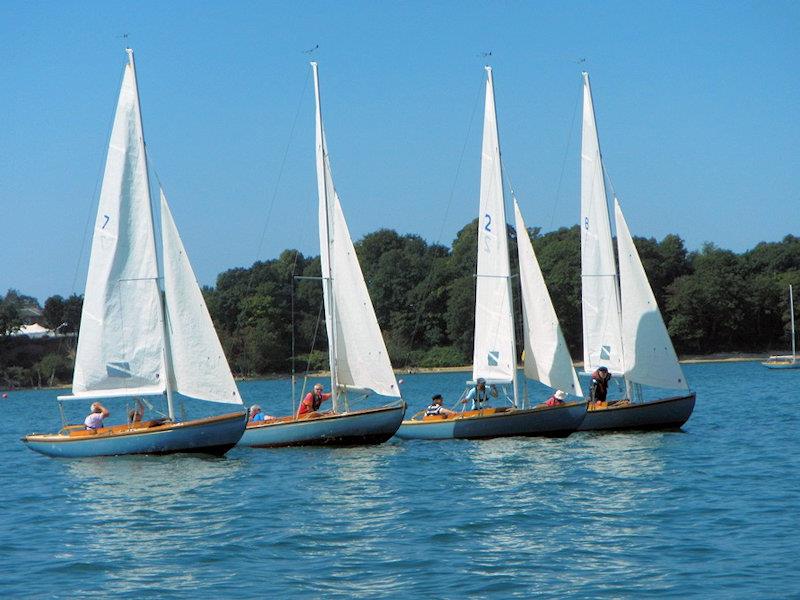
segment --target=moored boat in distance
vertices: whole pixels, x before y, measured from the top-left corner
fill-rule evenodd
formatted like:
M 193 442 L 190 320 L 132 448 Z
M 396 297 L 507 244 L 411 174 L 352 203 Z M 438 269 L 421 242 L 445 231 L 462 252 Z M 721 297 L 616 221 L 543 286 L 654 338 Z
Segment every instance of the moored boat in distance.
M 771 369 L 793 369 L 800 368 L 800 361 L 797 360 L 796 353 L 795 330 L 795 320 L 793 302 L 793 287 L 789 284 L 789 302 L 791 326 L 791 343 L 792 355 L 781 355 L 771 356 L 765 361 L 760 364 Z
M 405 413 L 405 408 L 360 267 L 333 181 L 322 118 L 317 62 L 312 62 L 316 103 L 316 164 L 319 204 L 318 216 L 323 295 L 329 351 L 332 413 L 320 413 L 315 409 L 309 413 L 249 422 L 238 445 L 254 447 L 269 447 L 311 445 L 347 445 L 380 444 L 395 435 Z M 397 399 L 389 405 L 352 411 L 349 395 L 370 392 Z
M 162 251 L 162 265 L 158 262 L 146 156 L 133 53 L 129 48 L 108 151 L 93 238 L 73 378 L 72 396 L 59 396 L 59 401 L 136 398 L 141 407 L 128 424 L 92 428 L 64 423 L 61 431 L 51 434 L 33 433 L 21 439 L 30 449 L 52 457 L 80 457 L 188 452 L 222 455 L 235 445 L 244 431 L 247 417 L 244 411 L 177 422 L 172 393 L 207 401 L 242 406 L 242 402 L 163 192 L 160 204 Z M 168 414 L 162 419 L 141 421 L 147 396 L 166 396 Z
M 586 412 L 584 401 L 558 402 L 550 406 L 543 404 L 531 407 L 525 394 L 521 394 L 517 381 L 516 344 L 502 170 L 491 67 L 486 67 L 487 74 L 482 154 L 476 285 L 475 334 L 473 362 L 473 379 L 468 385 L 484 383 L 483 394 L 488 383 L 499 397 L 498 386 L 510 405 L 494 408 L 479 406 L 472 410 L 432 414 L 422 411 L 402 423 L 397 436 L 406 439 L 476 439 L 515 436 L 567 436 L 578 428 Z M 525 376 L 579 397 L 582 392 L 516 200 L 514 204 L 518 243 L 525 339 Z M 466 392 L 460 398 L 460 405 L 465 408 Z M 510 398 L 504 385 L 513 387 Z
M 581 246 L 584 367 L 588 373 L 605 366 L 611 374 L 625 378 L 625 397 L 620 400 L 604 402 L 589 401 L 587 411 L 579 430 L 664 429 L 680 428 L 690 417 L 697 397 L 689 388 L 621 209 L 618 199 L 614 197 L 614 205 L 619 263 L 619 277 L 615 263 L 605 184 L 605 176 L 598 138 L 588 73 L 583 73 L 583 127 L 581 157 Z M 644 399 L 643 386 L 682 391 L 675 395 L 657 399 Z

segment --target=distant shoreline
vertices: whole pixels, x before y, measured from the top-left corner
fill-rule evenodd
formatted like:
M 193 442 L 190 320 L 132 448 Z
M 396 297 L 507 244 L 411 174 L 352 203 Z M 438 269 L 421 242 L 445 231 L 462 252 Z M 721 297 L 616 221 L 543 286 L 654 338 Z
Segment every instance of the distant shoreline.
M 680 358 L 679 362 L 683 364 L 718 363 L 765 361 L 770 355 L 763 353 L 715 353 L 707 355 L 688 355 Z M 472 370 L 472 365 L 462 365 L 460 366 L 438 367 L 416 367 L 394 368 L 395 375 L 448 373 L 457 372 L 468 372 Z M 237 380 L 247 380 L 270 379 L 288 377 L 292 374 L 281 375 L 277 373 L 262 377 L 247 377 L 237 378 Z M 318 371 L 307 374 L 310 377 L 330 377 L 329 371 Z M 582 369 L 583 361 L 572 363 L 576 369 Z M 297 373 L 298 378 L 306 375 L 302 373 Z M 522 364 L 517 366 L 522 369 Z
M 680 358 L 680 363 L 685 364 L 718 363 L 728 363 L 762 361 L 767 359 L 769 355 L 762 353 L 755 354 L 747 353 L 718 353 L 707 355 L 691 355 Z M 472 370 L 472 365 L 461 365 L 463 366 L 440 367 L 413 367 L 394 369 L 396 375 L 430 374 L 462 372 L 468 372 Z M 236 382 L 281 379 L 292 377 L 290 372 L 285 374 L 268 374 L 257 376 L 249 376 L 235 377 Z M 68 389 L 72 386 L 68 384 L 50 386 L 9 388 L 0 387 L 0 392 L 8 392 L 22 390 L 45 390 Z M 308 374 L 308 377 L 322 378 L 331 376 L 328 371 L 319 371 Z M 577 362 L 573 364 L 576 369 L 582 369 L 583 362 Z M 298 379 L 305 377 L 305 373 L 296 373 Z

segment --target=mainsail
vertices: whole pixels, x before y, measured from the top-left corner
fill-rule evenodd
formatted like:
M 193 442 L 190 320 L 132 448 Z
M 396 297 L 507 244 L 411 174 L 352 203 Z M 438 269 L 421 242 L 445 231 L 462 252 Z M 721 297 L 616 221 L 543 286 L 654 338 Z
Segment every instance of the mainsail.
M 498 132 L 493 87 L 492 69 L 486 66 L 487 75 L 481 167 L 480 204 L 478 227 L 478 247 L 473 370 L 473 379 L 482 378 L 496 382 L 515 382 L 516 363 L 509 258 Z
M 515 199 L 514 205 L 522 297 L 525 351 L 524 356 L 524 373 L 529 378 L 553 387 L 581 397 L 583 393 L 576 373 L 557 317 L 519 207 Z
M 333 182 L 322 119 L 317 64 L 312 62 L 316 101 L 316 159 L 319 205 L 319 231 L 323 290 L 333 385 L 336 393 L 346 389 L 371 390 L 380 395 L 400 397 L 400 393 L 357 257 Z
M 161 220 L 164 273 L 164 288 L 170 363 L 173 389 L 187 396 L 209 401 L 238 404 L 242 402 L 199 286 L 174 221 L 163 191 L 161 191 Z
M 129 51 L 111 135 L 93 237 L 73 380 L 73 395 L 81 397 L 106 397 L 161 393 L 165 390 L 163 328 L 158 272 L 143 135 L 133 56 Z
M 623 341 L 625 349 L 625 376 L 627 380 L 644 385 L 674 389 L 689 389 L 680 366 L 670 338 L 620 206 L 615 197 L 615 215 L 619 262 L 623 332 Z
M 618 286 L 608 211 L 603 169 L 590 87 L 588 73 L 583 72 L 583 114 L 581 164 L 581 249 L 584 370 L 590 372 L 600 366 L 606 366 L 611 373 L 622 374 L 624 366 Z

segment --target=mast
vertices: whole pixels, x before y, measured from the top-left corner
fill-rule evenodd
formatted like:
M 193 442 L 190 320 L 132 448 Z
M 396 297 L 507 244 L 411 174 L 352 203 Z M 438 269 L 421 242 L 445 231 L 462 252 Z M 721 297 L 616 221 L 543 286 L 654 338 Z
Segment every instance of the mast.
M 795 328 L 795 318 L 793 304 L 793 289 L 791 283 L 789 286 L 790 312 L 791 320 L 791 332 L 792 354 L 792 359 L 794 363 L 796 355 Z
M 168 416 L 172 421 L 175 417 L 173 400 L 171 357 L 169 342 L 169 332 L 165 312 L 165 297 L 158 280 L 162 277 L 162 270 L 156 260 L 157 278 L 155 282 L 159 296 L 159 317 L 162 323 L 163 358 L 164 368 L 164 381 L 168 412 Z M 138 83 L 135 66 L 134 55 L 132 48 L 126 48 L 130 65 L 132 70 L 133 79 L 136 92 L 137 116 L 139 128 L 141 132 L 141 150 L 146 172 L 148 175 L 146 189 L 147 200 L 150 208 L 151 230 L 155 231 L 152 200 L 150 192 L 149 179 L 149 171 L 145 144 Z M 152 241 L 154 251 L 157 257 L 155 237 L 154 235 Z
M 510 272 L 510 257 L 507 252 L 506 260 L 509 262 L 509 274 L 506 278 L 506 285 L 511 313 L 511 322 L 512 324 L 510 333 L 512 354 L 511 356 L 512 364 L 512 377 L 513 401 L 514 407 L 519 407 L 519 394 L 517 376 L 517 358 L 516 335 L 516 328 L 513 321 L 513 294 L 511 277 Z M 491 66 L 486 65 L 485 69 L 487 73 L 487 82 L 491 89 L 492 99 L 492 118 L 494 122 L 497 139 L 497 154 L 501 185 L 500 189 L 502 205 L 502 223 L 500 224 L 502 231 L 498 234 L 507 236 L 506 215 L 506 206 L 504 189 L 502 185 L 503 177 L 503 172 L 502 161 L 500 158 L 500 150 L 499 129 L 497 125 L 496 105 L 495 100 L 493 80 L 493 71 Z
M 605 185 L 605 172 L 597 129 L 596 118 L 588 72 L 584 71 L 582 75 L 584 91 L 584 105 L 581 164 L 582 292 L 584 363 L 588 371 L 597 367 L 602 362 L 607 362 L 610 371 L 623 376 L 630 396 L 630 387 L 625 376 L 625 349 L 622 340 L 622 312 L 619 274 L 613 252 L 609 205 Z M 593 240 L 596 247 L 594 252 L 587 254 L 586 244 Z M 609 355 L 603 356 L 604 351 L 608 351 Z M 599 337 L 597 331 L 602 332 Z
M 322 273 L 324 290 L 329 300 L 329 304 L 327 308 L 331 325 L 329 331 L 329 362 L 333 411 L 338 413 L 338 401 L 339 391 L 337 385 L 337 353 L 336 332 L 337 326 L 336 319 L 335 300 L 332 283 L 331 250 L 332 241 L 331 232 L 330 206 L 328 195 L 328 179 L 325 164 L 327 153 L 322 117 L 320 92 L 317 61 L 310 62 L 314 78 L 316 109 L 316 143 L 318 188 L 321 202 L 324 204 L 326 241 L 325 247 L 320 247 L 320 252 L 325 254 L 327 270 Z

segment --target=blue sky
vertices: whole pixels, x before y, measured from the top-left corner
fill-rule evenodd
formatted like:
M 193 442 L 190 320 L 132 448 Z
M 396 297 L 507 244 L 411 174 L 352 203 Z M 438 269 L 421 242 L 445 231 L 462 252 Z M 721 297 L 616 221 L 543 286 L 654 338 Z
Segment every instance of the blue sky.
M 458 229 L 475 216 L 478 198 L 484 52 L 492 52 L 503 159 L 529 225 L 549 230 L 576 223 L 579 211 L 580 68 L 590 70 L 604 159 L 634 235 L 660 237 L 677 232 L 693 250 L 706 241 L 738 251 L 800 231 L 799 105 L 800 4 L 793 2 L 86 2 L 0 3 L 0 224 L 0 291 L 12 287 L 40 298 L 83 291 L 89 244 L 84 232 L 93 219 L 110 126 L 125 58 L 123 33 L 135 50 L 147 144 L 200 281 L 212 285 L 219 271 L 272 257 L 288 246 L 316 255 L 313 93 L 305 51 L 318 44 L 323 106 L 334 177 L 354 239 L 384 226 L 449 245 Z

